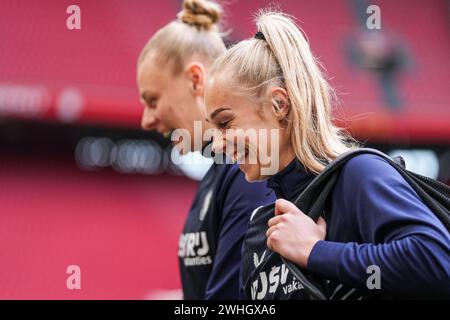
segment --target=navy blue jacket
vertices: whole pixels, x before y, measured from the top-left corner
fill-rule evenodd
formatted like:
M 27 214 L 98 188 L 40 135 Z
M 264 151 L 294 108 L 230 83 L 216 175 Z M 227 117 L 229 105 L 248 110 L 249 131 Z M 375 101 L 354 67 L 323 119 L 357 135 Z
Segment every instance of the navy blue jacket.
M 329 299 L 345 299 L 429 297 L 450 298 L 450 236 L 445 227 L 421 200 L 418 195 L 401 175 L 385 160 L 374 155 L 362 154 L 348 161 L 342 169 L 326 205 L 325 216 L 327 223 L 326 239 L 315 244 L 309 258 L 306 273 L 313 274 L 323 286 Z M 243 248 L 243 267 L 241 271 L 241 299 L 310 299 L 301 282 L 294 277 L 278 255 L 267 248 L 265 233 L 267 229 L 267 222 L 273 215 L 273 204 L 259 208 L 252 217 Z M 275 191 L 277 198 L 283 198 L 293 202 L 316 175 L 306 172 L 299 160 L 294 160 L 286 167 L 268 180 L 267 186 Z M 380 289 L 376 289 L 378 283 L 371 278 L 377 273 L 380 277 Z
M 313 248 L 308 261 L 307 270 L 318 277 L 338 284 L 330 293 L 332 298 L 357 298 L 362 295 L 367 294 L 384 298 L 391 297 L 450 297 L 450 234 L 439 220 L 421 200 L 418 195 L 401 175 L 385 160 L 374 155 L 362 154 L 348 161 L 344 166 L 333 190 L 326 210 L 327 232 L 326 239 L 317 243 Z M 278 197 L 293 201 L 313 177 L 296 159 L 288 167 L 269 179 L 268 186 L 274 189 Z M 379 267 L 380 274 L 380 289 L 369 290 L 367 283 L 374 270 L 371 266 Z
M 239 272 L 241 264 L 241 249 L 243 239 L 248 227 L 248 221 L 254 209 L 265 204 L 273 202 L 275 198 L 272 192 L 266 188 L 266 182 L 248 183 L 237 165 L 214 163 L 203 179 L 200 184 L 180 238 L 178 256 L 184 296 L 185 299 L 239 299 Z
M 379 267 L 381 289 L 370 291 L 382 297 L 426 297 L 431 296 L 450 297 L 450 235 L 444 226 L 422 201 L 418 195 L 396 170 L 383 159 L 374 155 L 360 155 L 348 161 L 341 172 L 332 194 L 329 213 L 327 215 L 327 235 L 325 241 L 319 241 L 314 247 L 309 257 L 307 270 L 323 278 L 336 281 L 348 287 L 368 291 L 367 284 L 368 277 L 374 272 L 367 269 L 372 265 Z

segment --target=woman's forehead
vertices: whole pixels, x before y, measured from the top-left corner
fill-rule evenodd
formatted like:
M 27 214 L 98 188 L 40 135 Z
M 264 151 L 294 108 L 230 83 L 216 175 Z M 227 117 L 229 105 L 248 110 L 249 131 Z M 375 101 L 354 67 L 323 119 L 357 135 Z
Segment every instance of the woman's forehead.
M 234 101 L 233 96 L 229 87 L 225 84 L 215 81 L 211 81 L 213 82 L 208 82 L 207 88 L 205 90 L 205 103 L 208 110 L 216 109 L 222 107 L 228 106 L 230 104 Z
M 154 54 L 150 53 L 142 61 L 138 67 L 137 74 L 137 80 L 139 85 L 144 87 L 149 90 L 156 91 L 162 87 L 168 84 L 170 79 L 171 75 L 170 69 L 166 66 L 162 66 L 158 61 L 157 57 Z

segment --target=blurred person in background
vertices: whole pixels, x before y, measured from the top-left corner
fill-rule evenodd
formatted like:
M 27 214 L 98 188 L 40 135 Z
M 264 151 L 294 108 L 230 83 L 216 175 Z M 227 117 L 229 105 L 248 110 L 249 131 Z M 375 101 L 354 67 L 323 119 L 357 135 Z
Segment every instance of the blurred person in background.
M 225 46 L 218 29 L 217 24 L 222 12 L 221 8 L 217 3 L 201 0 L 184 0 L 183 9 L 178 15 L 178 20 L 171 22 L 155 33 L 145 46 L 138 59 L 137 70 L 137 84 L 144 107 L 141 125 L 144 130 L 155 130 L 167 136 L 175 129 L 183 129 L 189 132 L 191 139 L 190 147 L 196 151 L 203 151 L 211 142 L 203 142 L 200 146 L 201 150 L 195 150 L 194 135 L 194 121 L 201 121 L 203 131 L 213 126 L 205 121 L 206 115 L 204 100 L 204 90 L 210 67 L 214 59 L 226 50 Z M 248 183 L 237 165 L 214 163 L 206 174 L 200 184 L 180 237 L 178 254 L 184 299 L 237 299 L 239 294 L 239 274 L 241 262 L 241 247 L 251 214 L 255 208 L 274 201 L 274 197 L 264 183 Z M 174 142 L 176 148 L 185 149 L 179 146 L 185 141 Z
M 279 171 L 273 175 L 262 175 L 262 162 L 250 163 L 248 150 L 258 150 L 264 146 L 247 143 L 244 164 L 240 165 L 248 181 L 268 180 L 268 187 L 274 190 L 278 199 L 275 204 L 275 213 L 257 230 L 250 224 L 249 234 L 258 234 L 253 240 L 259 239 L 260 245 L 247 250 L 250 240 L 245 240 L 243 261 L 249 271 L 243 274 L 243 297 L 249 299 L 308 299 L 304 288 L 282 262 L 280 255 L 326 283 L 330 299 L 349 299 L 403 297 L 450 297 L 450 235 L 445 226 L 423 201 L 401 174 L 385 160 L 375 155 L 367 154 L 359 155 L 345 163 L 332 192 L 324 217 L 315 222 L 292 203 L 306 187 L 329 163 L 345 152 L 359 146 L 332 123 L 331 106 L 331 89 L 312 53 L 305 37 L 289 16 L 276 12 L 263 12 L 257 19 L 258 31 L 254 38 L 242 41 L 217 58 L 212 68 L 205 95 L 208 114 L 212 122 L 222 130 L 222 134 L 214 137 L 213 150 L 236 142 L 225 131 L 230 128 L 244 131 L 251 129 L 279 130 Z M 374 290 L 368 287 L 369 269 L 372 265 L 380 269 L 380 286 Z

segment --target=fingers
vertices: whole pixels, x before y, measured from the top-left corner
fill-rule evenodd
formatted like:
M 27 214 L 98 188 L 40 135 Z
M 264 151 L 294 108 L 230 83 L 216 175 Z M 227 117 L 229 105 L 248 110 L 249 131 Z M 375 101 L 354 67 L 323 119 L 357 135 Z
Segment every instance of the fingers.
M 275 230 L 276 230 L 276 226 L 272 226 L 274 227 L 270 227 L 266 232 L 266 236 L 268 239 Z
M 295 212 L 299 212 L 302 213 L 299 209 L 294 206 L 296 210 L 291 210 L 283 212 L 279 211 L 278 215 L 269 219 L 268 224 L 269 229 L 273 228 L 282 222 L 288 222 L 291 220 L 289 214 L 291 214 Z M 326 221 L 321 217 L 320 216 L 316 223 L 319 228 L 323 231 L 326 231 Z M 310 219 L 312 218 L 310 218 L 305 215 L 305 218 Z M 266 234 L 267 235 L 269 235 L 269 230 L 268 230 Z M 289 204 L 293 204 L 287 201 L 285 201 Z
M 269 249 L 273 251 L 275 251 L 275 248 L 276 244 L 279 240 L 278 238 L 279 234 L 278 227 L 276 226 L 269 228 L 266 233 L 267 241 L 266 239 L 266 244 Z
M 281 219 L 281 216 L 276 216 L 272 218 L 268 221 L 268 224 L 269 228 L 279 223 Z
M 284 199 L 277 199 L 275 203 L 275 215 L 279 215 L 288 212 L 296 212 L 300 211 L 293 203 Z

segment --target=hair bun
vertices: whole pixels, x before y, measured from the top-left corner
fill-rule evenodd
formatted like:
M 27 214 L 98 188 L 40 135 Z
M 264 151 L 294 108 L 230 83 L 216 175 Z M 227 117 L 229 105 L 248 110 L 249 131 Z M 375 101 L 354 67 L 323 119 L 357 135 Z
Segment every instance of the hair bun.
M 182 22 L 196 27 L 200 29 L 208 30 L 215 26 L 221 15 L 222 10 L 219 4 L 212 2 L 204 0 L 183 0 L 183 10 L 179 12 L 177 16 Z

